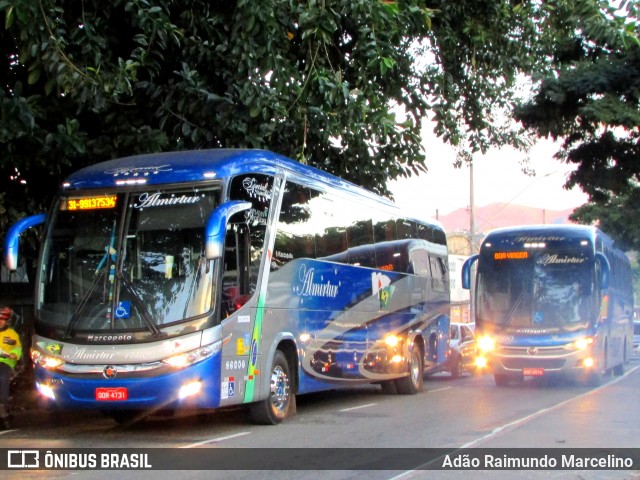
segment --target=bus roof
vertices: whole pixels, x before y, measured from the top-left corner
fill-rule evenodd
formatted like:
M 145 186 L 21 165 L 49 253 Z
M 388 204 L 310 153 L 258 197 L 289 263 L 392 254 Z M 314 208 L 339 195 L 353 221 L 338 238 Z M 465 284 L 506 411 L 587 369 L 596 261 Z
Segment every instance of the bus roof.
M 256 172 L 271 174 L 282 168 L 312 177 L 320 181 L 346 189 L 359 188 L 339 178 L 314 168 L 299 163 L 273 152 L 255 149 L 210 149 L 208 150 L 199 150 L 153 153 L 119 158 L 98 163 L 79 170 L 69 176 L 65 183 L 65 188 L 81 189 L 113 187 L 117 185 L 136 184 L 159 185 L 159 184 L 195 182 L 215 178 L 224 178 L 243 173 Z
M 537 225 L 527 225 L 498 228 L 488 233 L 484 238 L 482 243 L 494 241 L 498 238 L 513 237 L 518 236 L 539 237 L 539 241 L 544 241 L 544 238 L 548 238 L 561 237 L 568 240 L 574 239 L 582 239 L 587 238 L 595 242 L 596 237 L 600 238 L 605 245 L 610 245 L 614 242 L 603 232 L 599 228 L 594 226 L 573 224 L 541 224 Z M 531 241 L 535 241 L 532 237 Z
M 245 173 L 275 174 L 279 171 L 283 170 L 306 177 L 318 185 L 325 185 L 360 196 L 379 203 L 388 208 L 399 209 L 393 202 L 370 191 L 338 177 L 313 167 L 305 165 L 273 152 L 259 149 L 210 149 L 200 150 L 154 153 L 125 157 L 102 162 L 81 169 L 73 173 L 65 180 L 63 187 L 65 191 L 82 189 L 111 188 L 119 186 L 135 186 L 198 182 L 214 179 L 222 179 Z M 422 221 L 443 229 L 442 224 L 436 220 L 423 218 Z

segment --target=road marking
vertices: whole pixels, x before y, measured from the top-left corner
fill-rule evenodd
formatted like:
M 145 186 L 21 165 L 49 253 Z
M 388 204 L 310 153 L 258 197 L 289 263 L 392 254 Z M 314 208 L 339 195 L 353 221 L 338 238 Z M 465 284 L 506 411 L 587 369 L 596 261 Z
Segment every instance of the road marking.
M 457 450 L 474 447 L 474 446 L 487 440 L 507 430 L 521 425 L 539 416 L 557 409 L 573 401 L 590 395 L 610 385 L 617 383 L 627 376 L 640 368 L 640 366 L 638 366 L 626 371 L 624 374 L 597 387 L 581 394 L 563 401 L 555 405 L 545 408 L 526 416 L 495 428 L 489 433 L 477 439 L 457 447 Z M 411 470 L 406 471 L 390 478 L 389 480 L 398 480 L 408 475 L 423 470 L 421 468 L 436 460 L 431 460 Z
M 339 412 L 346 412 L 369 407 L 377 405 L 377 403 L 370 403 L 372 404 L 367 404 L 359 406 L 343 409 L 339 410 Z
M 531 414 L 503 425 L 495 428 L 489 433 L 477 439 L 462 445 L 458 448 L 469 448 L 490 438 L 504 431 L 528 422 L 529 421 L 539 416 L 557 409 L 575 400 L 577 400 L 592 394 L 608 386 L 616 383 L 640 367 L 635 367 L 624 374 L 597 387 L 574 397 L 572 397 L 557 404 L 537 411 Z
M 444 387 L 436 389 L 426 391 L 429 393 L 443 391 L 454 388 L 450 386 L 446 387 Z
M 231 439 L 243 436 L 248 434 L 251 432 L 241 432 L 223 437 L 219 437 L 202 441 L 179 447 L 180 448 L 192 448 L 203 445 L 220 442 Z

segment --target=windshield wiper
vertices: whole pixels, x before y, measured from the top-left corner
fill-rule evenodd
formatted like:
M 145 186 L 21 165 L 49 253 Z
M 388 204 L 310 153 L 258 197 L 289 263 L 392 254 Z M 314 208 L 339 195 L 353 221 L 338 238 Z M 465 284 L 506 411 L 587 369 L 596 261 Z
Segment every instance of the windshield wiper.
M 87 291 L 83 296 L 78 306 L 72 315 L 65 333 L 65 339 L 70 338 L 80 317 L 80 314 L 86 306 L 97 286 L 100 279 L 106 276 L 106 273 L 111 271 L 116 259 L 116 253 L 114 249 L 116 223 L 114 220 L 111 230 L 109 245 L 105 247 L 105 254 L 97 266 L 93 279 Z M 106 297 L 106 288 L 103 297 L 103 303 L 105 298 L 112 298 L 111 293 L 108 297 Z M 113 283 L 109 288 L 113 289 Z
M 525 290 L 522 290 L 516 299 L 508 314 L 506 326 L 510 326 L 514 319 L 516 314 L 524 302 L 526 296 L 528 292 L 525 292 Z M 531 311 L 528 312 L 530 318 Z M 530 309 L 531 310 L 531 306 Z
M 118 278 L 122 285 L 132 296 L 132 300 L 135 306 L 140 313 L 143 320 L 148 329 L 156 336 L 159 336 L 161 332 L 155 324 L 149 314 L 140 296 L 133 286 L 126 277 L 125 275 L 119 274 Z
M 89 301 L 92 297 L 95 290 L 100 280 L 106 276 L 106 270 L 104 271 L 96 270 L 95 274 L 89 287 L 87 291 L 83 296 L 78 306 L 75 310 L 69 322 L 69 324 L 66 330 L 64 338 L 67 339 L 71 336 L 80 318 L 80 314 L 84 309 Z

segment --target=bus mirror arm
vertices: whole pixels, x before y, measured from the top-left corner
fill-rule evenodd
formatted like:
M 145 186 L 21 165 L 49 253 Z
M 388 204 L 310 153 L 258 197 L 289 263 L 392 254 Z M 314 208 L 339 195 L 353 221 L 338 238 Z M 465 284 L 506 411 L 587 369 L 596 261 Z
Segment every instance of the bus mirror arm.
M 46 220 L 46 214 L 40 214 L 24 218 L 15 223 L 9 230 L 5 239 L 5 254 L 4 261 L 6 268 L 10 271 L 15 271 L 18 266 L 19 240 L 21 234 L 32 227 L 44 223 Z
M 224 241 L 226 232 L 226 227 L 228 219 L 235 214 L 252 208 L 252 203 L 244 201 L 229 201 L 216 208 L 209 218 L 207 222 L 205 233 L 205 253 L 207 260 L 217 259 L 223 256 Z
M 611 274 L 610 269 L 610 264 L 608 260 L 604 254 L 600 253 L 596 253 L 595 257 L 600 266 L 601 274 L 601 288 L 606 290 L 609 286 Z
M 474 254 L 467 259 L 464 263 L 462 267 L 462 273 L 461 271 L 462 279 L 461 277 L 462 285 L 462 289 L 470 289 L 471 285 L 471 270 L 473 265 L 478 258 L 478 254 Z

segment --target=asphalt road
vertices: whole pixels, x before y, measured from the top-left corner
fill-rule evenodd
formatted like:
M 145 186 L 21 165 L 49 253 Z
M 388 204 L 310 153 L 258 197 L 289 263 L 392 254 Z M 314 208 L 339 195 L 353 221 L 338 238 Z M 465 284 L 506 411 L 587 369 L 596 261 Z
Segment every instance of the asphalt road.
M 428 378 L 424 392 L 413 396 L 386 395 L 376 386 L 301 396 L 297 402 L 297 415 L 280 425 L 268 427 L 252 425 L 242 409 L 214 412 L 186 413 L 173 418 L 159 415 L 125 426 L 118 425 L 98 412 L 54 412 L 28 408 L 17 412 L 14 429 L 0 433 L 0 447 L 13 449 L 92 448 L 163 448 L 197 450 L 196 455 L 212 455 L 214 449 L 252 449 L 277 448 L 276 455 L 286 456 L 296 448 L 320 448 L 324 456 L 312 459 L 327 468 L 340 465 L 340 455 L 372 449 L 465 448 L 635 448 L 639 446 L 640 404 L 640 358 L 634 356 L 623 377 L 613 377 L 596 389 L 577 384 L 536 379 L 508 387 L 496 387 L 490 375 L 466 376 L 455 380 L 444 374 Z M 457 471 L 424 470 L 416 466 L 397 470 L 264 470 L 202 471 L 197 470 L 138 472 L 124 471 L 3 471 L 3 478 L 134 478 L 161 480 L 171 478 L 306 479 L 357 479 L 475 478 L 640 479 L 637 471 Z

